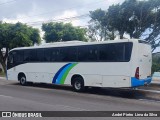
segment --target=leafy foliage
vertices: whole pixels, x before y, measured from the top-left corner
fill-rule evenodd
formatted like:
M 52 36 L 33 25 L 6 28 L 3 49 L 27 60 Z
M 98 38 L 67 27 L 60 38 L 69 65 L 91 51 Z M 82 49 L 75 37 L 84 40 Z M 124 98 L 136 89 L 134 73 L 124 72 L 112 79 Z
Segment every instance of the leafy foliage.
M 130 38 L 142 38 L 146 40 L 147 42 L 151 43 L 153 51 L 157 48 L 156 47 L 160 46 L 160 0 L 149 0 L 145 1 L 133 0 L 127 0 L 120 4 L 116 4 L 109 7 L 107 11 L 99 9 L 90 12 L 90 18 L 91 16 L 89 31 L 89 35 L 91 39 L 98 40 L 101 38 L 100 40 L 113 39 L 115 38 L 115 35 L 117 32 L 120 37 L 120 39 L 124 39 L 124 34 L 129 34 Z
M 153 62 L 152 67 L 152 73 L 160 71 L 160 54 L 158 53 L 154 53 L 152 57 L 152 64 Z
M 78 27 L 71 26 L 73 25 L 71 23 L 67 23 L 65 24 L 61 22 L 62 23 L 58 23 L 50 22 L 51 23 L 46 23 L 42 25 L 42 29 L 45 33 L 44 38 L 48 44 L 50 42 L 65 41 L 70 41 L 74 40 L 87 41 L 86 33 L 86 29 Z
M 5 62 L 8 55 L 8 51 L 13 48 L 18 47 L 30 46 L 35 44 L 35 43 L 39 44 L 41 41 L 40 35 L 39 34 L 39 30 L 28 26 L 24 24 L 20 23 L 19 22 L 15 24 L 5 23 L 0 22 L 0 51 L 1 49 L 0 54 L 0 62 L 2 65 L 5 71 L 6 67 Z M 7 54 L 3 55 L 2 50 L 3 49 L 5 48 L 6 49 L 6 53 Z
M 160 64 L 159 64 L 155 62 L 153 62 L 152 67 L 152 73 L 156 72 L 160 72 Z
M 89 24 L 88 34 L 90 39 L 96 41 L 94 40 L 98 40 L 100 41 L 109 39 L 113 40 L 115 37 L 114 33 L 114 29 L 111 28 L 113 27 L 108 24 L 109 20 L 108 18 L 108 14 L 107 12 L 100 9 L 98 9 L 94 11 L 90 11 L 90 15 L 91 19 L 89 22 L 90 26 Z

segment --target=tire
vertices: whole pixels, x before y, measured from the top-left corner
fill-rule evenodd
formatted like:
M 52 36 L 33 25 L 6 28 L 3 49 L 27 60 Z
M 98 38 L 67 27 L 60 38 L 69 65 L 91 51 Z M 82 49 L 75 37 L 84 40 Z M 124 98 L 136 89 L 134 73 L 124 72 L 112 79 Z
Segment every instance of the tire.
M 79 92 L 83 92 L 85 89 L 84 85 L 84 81 L 83 78 L 79 77 L 75 77 L 77 78 L 74 78 L 72 86 L 73 86 L 74 91 Z
M 25 75 L 23 75 L 19 78 L 21 79 L 19 80 L 21 85 L 24 86 L 28 85 L 27 84 L 26 78 Z

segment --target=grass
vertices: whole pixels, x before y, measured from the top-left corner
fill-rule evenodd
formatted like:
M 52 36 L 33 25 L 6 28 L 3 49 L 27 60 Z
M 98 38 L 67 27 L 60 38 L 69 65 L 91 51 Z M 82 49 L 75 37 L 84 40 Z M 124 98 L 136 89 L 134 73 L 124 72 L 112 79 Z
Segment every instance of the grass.
M 4 72 L 0 72 L 0 77 L 5 77 L 5 73 Z

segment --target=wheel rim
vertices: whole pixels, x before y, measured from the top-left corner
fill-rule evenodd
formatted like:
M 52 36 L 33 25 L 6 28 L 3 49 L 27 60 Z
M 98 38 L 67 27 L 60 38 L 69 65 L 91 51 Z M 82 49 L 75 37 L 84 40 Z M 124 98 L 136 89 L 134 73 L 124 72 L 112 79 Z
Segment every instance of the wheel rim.
M 76 81 L 75 84 L 75 88 L 76 90 L 80 90 L 81 88 L 81 83 L 78 81 Z
M 25 84 L 26 80 L 25 77 L 22 77 L 21 80 L 21 84 Z

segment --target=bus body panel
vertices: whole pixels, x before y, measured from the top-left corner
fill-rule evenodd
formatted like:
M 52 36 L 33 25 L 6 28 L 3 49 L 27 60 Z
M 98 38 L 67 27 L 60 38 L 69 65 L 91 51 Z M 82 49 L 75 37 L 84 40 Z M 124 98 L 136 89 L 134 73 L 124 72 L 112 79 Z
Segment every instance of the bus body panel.
M 131 70 L 132 68 L 131 77 L 131 87 L 144 86 L 145 84 L 149 84 L 150 83 L 152 79 L 151 78 L 151 69 L 152 63 L 151 50 L 151 46 L 149 44 L 137 42 L 137 44 L 133 44 L 132 57 L 131 55 L 132 65 Z M 136 78 L 135 76 L 137 67 L 138 69 L 139 67 L 139 78 Z
M 103 87 L 113 87 L 117 88 L 122 87 L 131 87 L 130 84 L 131 84 L 130 81 L 130 77 L 128 76 L 116 76 L 112 75 L 114 76 L 103 76 Z
M 129 63 L 112 63 L 114 64 L 107 63 L 103 62 L 105 63 L 79 63 L 74 67 L 72 69 L 68 74 L 64 82 L 64 84 L 71 84 L 71 79 L 73 75 L 78 74 L 76 75 L 80 75 L 84 78 L 85 82 L 85 86 L 89 86 L 106 87 L 113 87 L 114 84 L 116 88 L 117 87 L 127 87 L 125 86 L 131 87 L 130 84 L 129 73 L 130 75 L 130 67 Z M 12 80 L 16 80 L 19 72 L 20 74 L 21 72 L 26 73 L 25 76 L 26 74 L 27 81 L 37 82 L 48 83 L 52 83 L 53 79 L 55 75 L 58 71 L 63 66 L 68 63 L 25 63 L 27 64 L 20 65 L 8 70 L 8 79 Z M 57 84 L 61 84 L 59 83 L 54 83 Z M 120 83 L 121 81 L 121 85 Z
M 141 48 L 145 45 L 143 44 L 139 45 L 138 41 L 129 41 L 129 40 L 125 42 L 132 42 L 133 46 L 131 52 L 131 56 L 130 61 L 116 62 L 40 62 L 42 63 L 34 62 L 21 64 L 11 68 L 7 70 L 8 78 L 10 80 L 17 80 L 18 78 L 18 74 L 22 72 L 23 73 L 25 74 L 27 81 L 36 82 L 48 83 L 57 84 L 67 84 L 71 85 L 71 80 L 73 75 L 79 75 L 83 77 L 85 86 L 106 87 L 131 87 L 142 86 L 146 83 L 150 83 L 151 79 L 146 77 L 150 76 L 151 68 L 151 50 L 150 46 L 146 45 L 142 50 L 145 52 L 140 52 Z M 135 76 L 136 68 L 139 67 L 140 69 L 140 79 L 136 79 Z
M 150 69 L 152 65 L 152 57 L 151 50 L 151 46 L 147 44 L 140 43 L 139 45 L 138 43 L 139 50 L 138 48 L 139 57 L 138 55 L 139 61 L 139 73 L 140 79 L 144 79 L 150 76 L 151 76 L 151 69 Z

